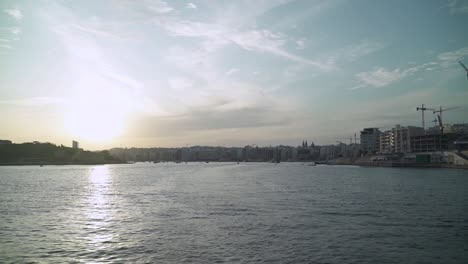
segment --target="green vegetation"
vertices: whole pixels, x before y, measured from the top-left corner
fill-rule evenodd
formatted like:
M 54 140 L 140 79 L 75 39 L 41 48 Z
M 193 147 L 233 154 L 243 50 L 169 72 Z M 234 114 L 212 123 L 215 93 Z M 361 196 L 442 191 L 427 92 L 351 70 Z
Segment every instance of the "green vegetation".
M 36 142 L 32 143 L 12 144 L 0 144 L 0 165 L 28 165 L 51 164 L 59 165 L 72 164 L 99 164 L 122 163 L 122 161 L 111 156 L 108 151 L 103 151 L 93 152 L 80 149 L 75 149 L 63 146 L 64 145 L 59 146 L 49 143 L 41 143 Z

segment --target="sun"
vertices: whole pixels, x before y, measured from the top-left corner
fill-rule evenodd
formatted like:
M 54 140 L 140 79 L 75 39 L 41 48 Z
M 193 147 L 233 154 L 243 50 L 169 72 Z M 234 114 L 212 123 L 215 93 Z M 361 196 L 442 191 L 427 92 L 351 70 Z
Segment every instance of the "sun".
M 128 109 L 121 99 L 111 95 L 103 95 L 99 96 L 90 94 L 89 96 L 74 98 L 67 108 L 65 120 L 65 125 L 70 135 L 78 139 L 99 143 L 111 141 L 121 134 L 124 128 L 126 118 L 128 114 Z
M 110 110 L 100 109 L 92 109 L 84 109 L 72 111 L 68 116 L 66 120 L 66 125 L 70 133 L 75 137 L 91 141 L 101 142 L 105 141 L 109 141 L 113 139 L 121 133 L 124 126 L 124 117 L 120 116 L 116 113 Z

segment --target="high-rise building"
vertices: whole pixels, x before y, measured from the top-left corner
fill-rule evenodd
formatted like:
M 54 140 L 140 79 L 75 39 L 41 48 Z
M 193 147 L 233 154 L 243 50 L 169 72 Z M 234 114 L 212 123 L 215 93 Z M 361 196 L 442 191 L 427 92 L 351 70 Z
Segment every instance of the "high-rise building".
M 73 140 L 72 143 L 72 148 L 74 149 L 78 149 L 79 147 L 79 142 Z
M 382 153 L 407 153 L 412 152 L 411 138 L 415 136 L 424 135 L 424 129 L 420 127 L 416 127 L 412 126 L 403 127 L 399 125 L 397 125 L 390 130 L 381 133 L 379 139 L 380 143 L 379 152 Z
M 379 138 L 379 152 L 382 153 L 389 153 L 393 152 L 394 144 L 393 138 L 393 134 L 392 130 L 387 130 L 389 131 L 384 131 L 380 133 Z
M 378 151 L 379 151 L 380 143 L 380 137 L 381 131 L 377 128 L 364 128 L 360 133 L 360 139 L 362 150 L 368 153 L 374 153 Z

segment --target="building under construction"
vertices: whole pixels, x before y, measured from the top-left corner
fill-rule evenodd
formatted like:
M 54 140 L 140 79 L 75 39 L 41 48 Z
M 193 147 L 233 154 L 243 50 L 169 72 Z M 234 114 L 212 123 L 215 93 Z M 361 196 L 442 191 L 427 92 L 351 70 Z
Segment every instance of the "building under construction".
M 412 137 L 417 136 L 424 135 L 424 130 L 419 127 L 409 126 L 405 127 L 397 125 L 390 130 L 380 133 L 379 142 L 379 153 L 407 153 L 412 152 L 411 145 L 412 147 Z
M 411 151 L 416 153 L 421 152 L 427 152 L 444 151 L 455 148 L 453 142 L 458 138 L 458 134 L 428 134 L 424 135 L 413 136 L 411 140 Z

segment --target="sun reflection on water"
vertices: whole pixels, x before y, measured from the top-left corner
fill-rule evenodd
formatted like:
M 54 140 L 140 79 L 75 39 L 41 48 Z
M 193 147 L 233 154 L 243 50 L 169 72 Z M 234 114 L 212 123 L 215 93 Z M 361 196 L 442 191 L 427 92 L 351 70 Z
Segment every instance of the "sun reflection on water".
M 89 175 L 89 180 L 87 200 L 86 202 L 87 206 L 85 210 L 86 220 L 87 235 L 88 239 L 87 243 L 91 251 L 104 249 L 108 247 L 108 242 L 112 241 L 113 237 L 113 233 L 109 226 L 112 223 L 111 202 L 109 195 L 112 185 L 112 177 L 108 167 L 109 166 L 97 166 L 92 168 Z

